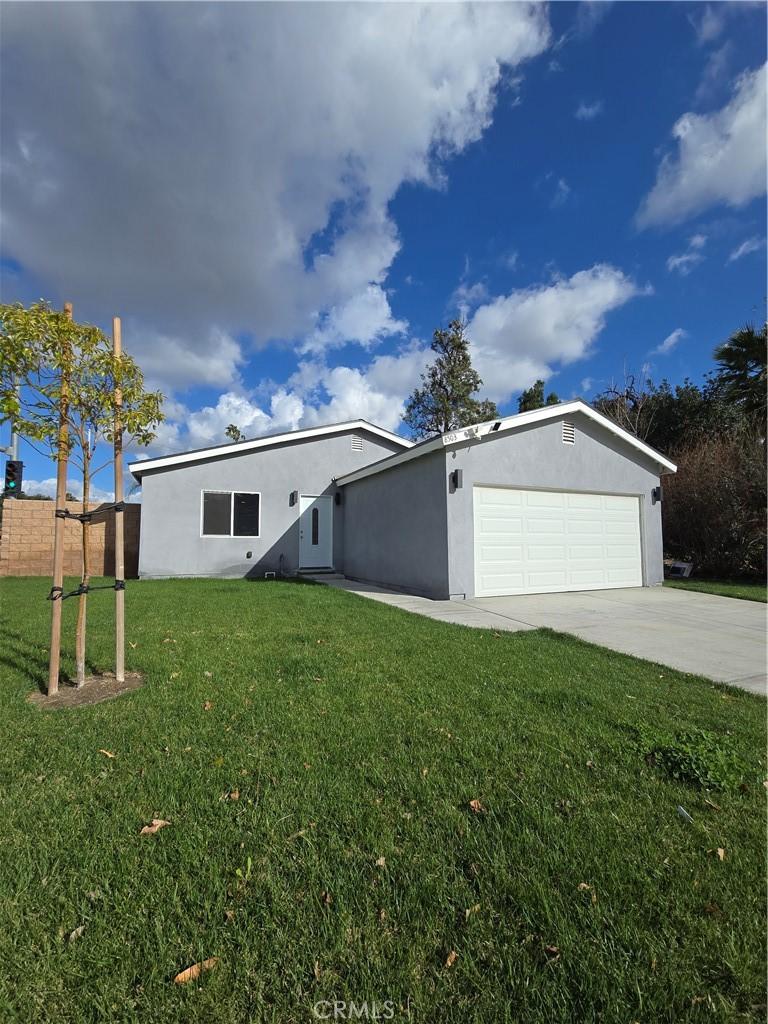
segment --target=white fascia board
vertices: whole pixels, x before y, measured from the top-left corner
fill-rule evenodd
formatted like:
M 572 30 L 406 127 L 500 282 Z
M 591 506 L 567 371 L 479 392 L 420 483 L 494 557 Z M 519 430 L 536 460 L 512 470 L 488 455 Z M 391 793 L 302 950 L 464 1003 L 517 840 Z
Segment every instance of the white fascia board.
M 645 455 L 667 471 L 672 473 L 676 472 L 676 465 L 651 447 L 582 401 L 576 400 L 477 424 L 441 435 L 429 442 L 337 479 L 337 483 L 342 485 L 356 481 L 383 471 L 442 447 L 448 447 L 493 435 L 498 435 L 527 426 L 578 413 L 585 415 Z
M 128 469 L 139 482 L 146 471 L 169 468 L 228 455 L 245 453 L 265 447 L 277 445 L 354 430 L 365 431 L 397 443 L 406 449 L 411 449 L 415 443 L 392 432 L 363 420 L 356 420 L 326 426 L 288 432 L 225 445 L 130 463 Z

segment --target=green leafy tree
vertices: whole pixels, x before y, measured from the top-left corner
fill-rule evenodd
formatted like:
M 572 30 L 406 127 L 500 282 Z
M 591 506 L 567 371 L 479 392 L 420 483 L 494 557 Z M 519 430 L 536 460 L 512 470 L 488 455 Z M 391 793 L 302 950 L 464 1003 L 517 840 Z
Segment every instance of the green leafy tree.
M 555 405 L 560 403 L 560 399 L 556 393 L 550 392 L 545 398 L 545 385 L 543 380 L 539 379 L 529 388 L 523 391 L 518 400 L 518 412 L 521 413 L 530 411 L 547 406 Z
M 768 331 L 768 324 L 764 323 L 759 331 L 751 324 L 746 325 L 732 334 L 728 341 L 715 348 L 714 357 L 719 365 L 715 375 L 715 381 L 725 397 L 740 406 L 748 416 L 764 421 L 766 412 L 766 366 Z
M 239 442 L 245 440 L 245 434 L 234 424 L 229 424 L 225 431 L 225 435 L 234 442 Z
M 164 418 L 161 411 L 162 393 L 145 391 L 142 371 L 129 355 L 114 356 L 112 341 L 97 327 L 75 323 L 65 313 L 52 309 L 48 303 L 39 302 L 26 309 L 22 304 L 0 305 L 0 423 L 12 417 L 17 431 L 37 450 L 56 459 L 60 438 L 58 432 L 63 389 L 68 430 L 67 455 L 82 475 L 82 511 L 88 511 L 92 478 L 113 461 L 111 457 L 97 466 L 93 464 L 100 442 L 114 443 L 115 389 L 122 391 L 121 426 L 136 445 L 146 445 L 155 437 L 155 429 Z M 76 639 L 77 685 L 82 685 L 85 674 L 85 653 L 87 593 L 80 594 Z M 82 585 L 87 587 L 90 579 L 89 551 L 89 522 L 82 521 Z
M 416 438 L 424 438 L 499 417 L 495 402 L 474 398 L 482 385 L 482 380 L 472 365 L 464 323 L 460 320 L 453 320 L 447 329 L 435 330 L 431 347 L 436 356 L 435 360 L 421 376 L 422 386 L 415 389 L 407 401 L 403 419 Z

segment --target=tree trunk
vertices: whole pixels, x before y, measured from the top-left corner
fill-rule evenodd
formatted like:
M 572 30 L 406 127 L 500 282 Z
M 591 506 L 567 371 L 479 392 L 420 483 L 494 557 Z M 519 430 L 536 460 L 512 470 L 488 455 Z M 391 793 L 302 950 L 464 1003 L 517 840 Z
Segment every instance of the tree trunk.
M 85 674 L 85 659 L 87 604 L 87 593 L 81 593 L 79 599 L 78 613 L 76 631 L 76 688 L 84 686 Z M 90 578 L 89 549 L 89 536 L 90 524 L 85 519 L 82 523 L 82 566 L 81 585 L 88 586 Z M 83 488 L 82 511 L 85 515 L 88 511 L 90 478 L 87 464 L 83 472 Z

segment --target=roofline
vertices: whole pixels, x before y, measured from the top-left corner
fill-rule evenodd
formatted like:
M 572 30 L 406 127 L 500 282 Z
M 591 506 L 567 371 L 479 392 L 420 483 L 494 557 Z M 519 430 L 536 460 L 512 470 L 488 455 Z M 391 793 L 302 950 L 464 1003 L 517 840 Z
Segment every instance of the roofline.
M 131 463 L 127 468 L 138 482 L 146 471 L 162 469 L 250 451 L 265 447 L 340 433 L 352 429 L 365 430 L 376 435 L 399 444 L 406 450 L 413 446 L 413 442 L 363 419 L 358 419 L 324 426 L 299 430 L 264 436 L 241 442 L 230 443 Z
M 670 473 L 676 472 L 677 466 L 660 453 L 581 400 L 575 400 L 473 425 L 440 435 L 409 450 L 396 454 L 369 466 L 337 478 L 336 483 L 343 486 L 384 471 L 433 451 L 482 438 L 492 433 L 497 434 L 578 412 L 585 415 L 651 459 Z

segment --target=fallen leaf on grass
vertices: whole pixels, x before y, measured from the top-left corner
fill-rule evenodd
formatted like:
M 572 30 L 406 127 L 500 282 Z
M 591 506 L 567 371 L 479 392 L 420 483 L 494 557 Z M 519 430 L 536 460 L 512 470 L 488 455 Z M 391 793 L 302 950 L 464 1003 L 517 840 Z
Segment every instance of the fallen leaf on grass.
M 108 750 L 100 748 L 98 752 L 104 755 L 108 758 L 112 759 L 116 757 L 116 754 Z
M 151 824 L 145 826 L 140 830 L 140 835 L 147 835 L 154 834 L 171 823 L 170 821 L 161 819 L 152 819 Z
M 709 799 L 705 798 L 704 802 L 706 806 L 716 811 L 720 811 L 721 807 Z
M 212 957 L 200 962 L 196 963 L 179 973 L 174 979 L 174 984 L 184 984 L 199 978 L 202 972 L 214 969 L 220 963 L 220 958 L 216 957 Z
M 707 854 L 715 854 L 720 861 L 724 861 L 726 857 L 726 852 L 724 848 L 720 847 L 716 849 L 711 849 L 707 850 Z
M 208 671 L 204 671 L 204 673 L 203 673 L 206 678 L 212 678 L 212 673 Z
M 455 962 L 458 956 L 457 952 L 455 950 L 451 950 L 448 955 L 445 962 L 445 968 L 451 968 Z
M 327 906 L 328 906 L 333 902 L 333 898 L 331 894 L 327 891 L 323 891 L 321 895 L 322 902 Z
M 560 958 L 560 950 L 558 946 L 552 945 L 547 945 L 544 947 L 544 951 L 550 962 L 554 962 Z
M 469 908 L 465 908 L 465 921 L 468 921 L 471 915 L 478 912 L 481 908 L 481 904 L 478 903 Z
M 175 643 L 178 642 L 174 639 L 167 637 L 163 639 L 163 643 Z
M 129 646 L 134 649 L 137 647 L 137 643 L 135 642 L 130 642 L 129 640 Z
M 379 867 L 383 868 L 386 866 L 386 862 L 385 857 L 382 856 L 377 859 L 375 863 L 377 867 Z
M 86 928 L 86 924 L 84 924 L 74 929 L 74 930 L 68 934 L 68 942 L 70 943 L 74 942 L 81 937 L 84 932 Z
M 235 909 L 226 909 L 224 915 L 225 923 L 230 923 L 234 920 L 235 914 Z
M 222 794 L 219 801 L 239 801 L 239 789 L 233 789 Z
M 208 711 L 212 710 L 214 704 L 210 701 L 205 701 L 203 707 L 204 711 Z
M 313 972 L 316 980 L 320 980 L 322 972 L 318 961 L 316 960 L 314 963 Z
M 475 798 L 475 799 L 470 800 L 468 805 L 471 811 L 476 814 L 480 814 L 485 812 L 485 808 L 482 804 L 480 800 Z

